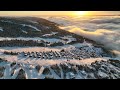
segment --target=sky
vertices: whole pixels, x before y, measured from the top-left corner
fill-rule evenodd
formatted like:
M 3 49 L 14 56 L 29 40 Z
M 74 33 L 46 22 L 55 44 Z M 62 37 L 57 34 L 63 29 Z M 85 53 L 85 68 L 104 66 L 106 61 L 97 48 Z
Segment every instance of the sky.
M 86 15 L 84 14 L 89 15 L 120 15 L 120 11 L 0 11 L 0 16 L 31 16 L 46 15 Z

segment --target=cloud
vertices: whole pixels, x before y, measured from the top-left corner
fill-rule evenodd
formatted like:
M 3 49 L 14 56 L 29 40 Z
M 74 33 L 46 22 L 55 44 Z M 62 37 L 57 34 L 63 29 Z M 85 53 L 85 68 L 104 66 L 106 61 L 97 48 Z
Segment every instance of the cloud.
M 75 17 L 69 18 L 70 17 L 66 18 L 58 19 L 54 17 L 52 20 L 57 23 L 61 25 L 62 23 L 62 27 L 60 27 L 60 28 L 74 33 L 82 36 L 95 41 L 99 43 L 104 44 L 105 47 L 109 49 L 116 50 L 115 53 L 120 54 L 120 53 L 117 52 L 120 52 L 120 29 L 119 31 L 120 27 L 120 17 L 118 16 L 112 17 L 108 16 L 110 17 L 98 17 L 82 18 L 78 18 L 80 17 L 76 18 Z M 51 20 L 50 18 L 49 20 Z
M 119 24 L 120 24 L 120 18 L 119 17 L 113 18 L 109 18 L 103 17 L 105 18 L 97 19 L 93 19 L 90 21 L 88 22 L 92 23 L 101 24 L 106 23 Z
M 117 33 L 117 32 L 104 29 L 99 29 L 95 31 L 85 31 L 81 29 L 76 27 L 75 29 L 75 27 L 70 29 L 69 27 L 69 31 L 82 36 L 95 41 L 98 42 L 99 42 L 105 45 L 106 48 L 118 50 L 120 51 L 120 33 Z

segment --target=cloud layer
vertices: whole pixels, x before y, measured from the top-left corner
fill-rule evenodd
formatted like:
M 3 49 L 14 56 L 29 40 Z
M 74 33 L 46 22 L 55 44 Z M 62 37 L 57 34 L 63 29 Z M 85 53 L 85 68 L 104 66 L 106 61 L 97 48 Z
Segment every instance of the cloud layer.
M 91 17 L 87 18 L 75 17 L 58 17 L 46 18 L 49 20 L 57 23 L 61 25 L 63 25 L 59 27 L 61 28 L 74 33 L 85 37 L 87 38 L 95 41 L 105 45 L 106 48 L 111 49 L 117 54 L 120 55 L 120 17 L 117 16 L 113 17 L 108 16 L 106 17 Z
M 74 29 L 70 29 L 69 31 L 74 33 L 85 37 L 89 39 L 93 40 L 97 42 L 99 42 L 105 45 L 106 48 L 114 50 L 114 54 L 115 53 L 120 55 L 120 33 L 118 33 L 114 31 L 107 30 L 103 29 L 99 29 L 95 31 L 91 32 L 89 31 L 85 31 L 79 28 L 72 28 Z

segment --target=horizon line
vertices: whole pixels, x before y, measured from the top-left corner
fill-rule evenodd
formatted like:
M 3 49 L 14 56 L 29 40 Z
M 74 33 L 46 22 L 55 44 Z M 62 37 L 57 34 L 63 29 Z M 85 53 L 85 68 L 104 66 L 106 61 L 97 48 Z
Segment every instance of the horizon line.
M 0 17 L 34 17 L 38 16 L 36 17 L 41 16 L 120 16 L 120 15 L 26 15 L 22 16 L 16 15 L 0 15 Z

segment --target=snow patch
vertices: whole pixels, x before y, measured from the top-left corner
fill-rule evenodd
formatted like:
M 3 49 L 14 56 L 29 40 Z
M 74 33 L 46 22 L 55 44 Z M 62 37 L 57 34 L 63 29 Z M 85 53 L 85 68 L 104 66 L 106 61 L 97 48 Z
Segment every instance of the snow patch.
M 38 23 L 37 21 L 27 20 L 30 22 L 35 24 L 39 24 Z
M 29 32 L 22 30 L 23 33 L 27 34 Z
M 73 41 L 76 41 L 76 38 L 74 38 L 71 36 L 63 36 L 65 37 L 61 37 L 61 39 L 66 40 L 68 41 L 66 42 L 64 43 L 67 44 Z
M 0 27 L 0 31 L 4 32 L 2 31 L 4 31 L 2 27 Z
M 41 36 L 49 37 L 47 36 L 52 36 L 58 33 L 59 32 L 53 32 L 49 34 L 45 34 Z
M 27 26 L 28 27 L 35 29 L 37 31 L 42 31 L 40 30 L 36 27 L 32 26 L 32 25 L 20 24 L 21 25 L 25 27 Z
M 13 23 L 12 24 L 14 23 L 11 21 L 1 20 L 1 22 Z
M 60 40 L 61 39 L 51 38 L 41 38 L 37 37 L 33 38 L 29 38 L 25 37 L 27 38 L 21 37 L 14 38 L 6 37 L 0 37 L 0 41 L 5 40 L 17 40 L 15 39 L 20 40 L 27 40 L 40 41 L 42 40 L 48 42 L 53 42 L 51 43 L 55 42 L 59 42 Z M 23 30 L 23 32 L 24 32 L 24 31 Z

